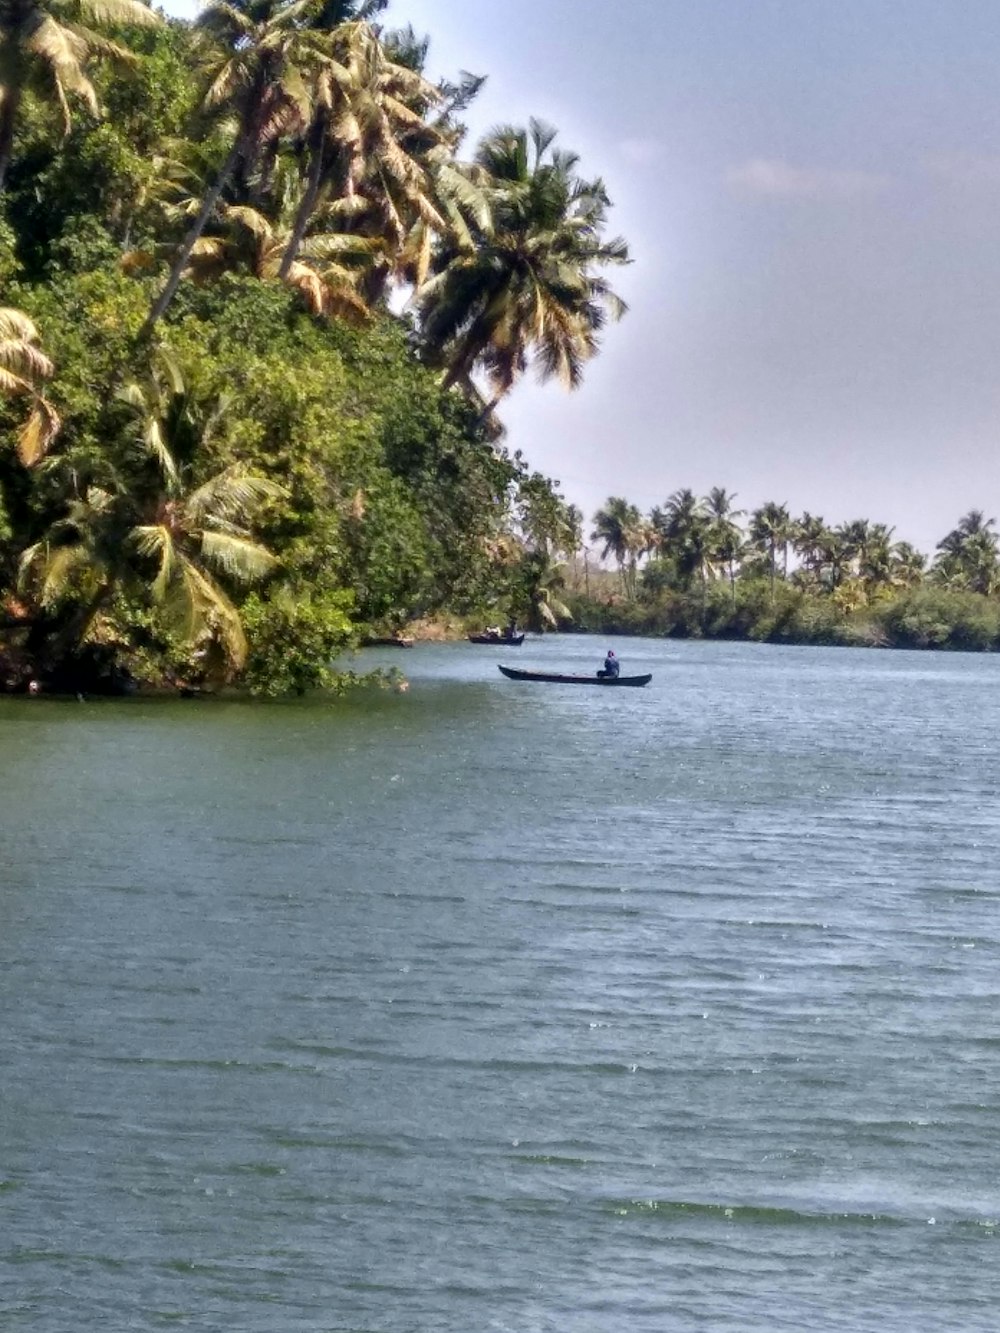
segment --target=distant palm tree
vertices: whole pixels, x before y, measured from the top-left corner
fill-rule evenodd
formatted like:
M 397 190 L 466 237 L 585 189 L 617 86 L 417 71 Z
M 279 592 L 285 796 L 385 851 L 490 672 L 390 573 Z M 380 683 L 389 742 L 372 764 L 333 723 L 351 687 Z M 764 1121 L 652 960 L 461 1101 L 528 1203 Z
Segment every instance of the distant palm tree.
M 807 511 L 794 521 L 792 545 L 805 571 L 815 579 L 819 579 L 822 567 L 822 547 L 829 534 L 826 523 L 821 517 L 813 515 Z
M 872 524 L 867 527 L 864 540 L 859 549 L 858 564 L 858 573 L 868 592 L 891 586 L 893 579 L 893 551 L 892 534 L 894 530 L 883 524 Z
M 892 546 L 890 572 L 893 585 L 899 587 L 911 587 L 920 583 L 923 577 L 927 561 L 927 557 L 909 543 L 900 541 Z
M 713 566 L 724 566 L 727 571 L 733 599 L 735 605 L 735 566 L 741 555 L 744 543 L 742 529 L 737 521 L 745 512 L 735 508 L 736 495 L 720 487 L 713 487 L 702 502 L 702 507 L 707 519 L 706 546 L 707 557 Z
M 836 590 L 852 572 L 854 555 L 853 548 L 846 544 L 839 530 L 828 530 L 818 538 L 816 549 L 818 563 L 817 570 L 829 590 Z
M 28 416 L 18 434 L 17 447 L 20 460 L 27 467 L 33 466 L 43 457 L 59 430 L 60 422 L 57 412 L 41 391 L 39 382 L 53 374 L 52 362 L 37 348 L 38 332 L 31 320 L 21 312 L 12 308 L 0 307 L 0 396 L 24 398 L 28 405 Z
M 108 38 L 100 29 L 160 25 L 163 21 L 160 15 L 139 0 L 5 0 L 0 12 L 0 195 L 4 187 L 13 152 L 14 134 L 25 95 L 30 93 L 57 109 L 67 135 L 71 124 L 71 97 L 80 100 L 95 118 L 99 113 L 97 95 L 88 73 L 88 60 L 101 55 L 124 63 L 135 59 L 131 52 Z
M 603 543 L 602 560 L 613 554 L 618 567 L 623 589 L 627 595 L 634 595 L 634 574 L 639 552 L 640 534 L 642 530 L 642 516 L 638 508 L 620 497 L 610 497 L 602 509 L 595 514 L 592 540 Z
M 769 568 L 771 600 L 774 601 L 778 552 L 782 554 L 784 572 L 787 576 L 788 547 L 795 530 L 787 506 L 769 502 L 751 514 L 749 538 L 751 546 L 767 557 Z
M 668 498 L 663 513 L 660 530 L 661 550 L 672 558 L 679 578 L 686 588 L 697 575 L 705 583 L 709 570 L 709 539 L 711 520 L 702 503 L 690 488 L 683 488 L 676 491 Z
M 520 617 L 529 629 L 539 632 L 556 628 L 559 622 L 571 619 L 571 613 L 561 598 L 565 583 L 563 565 L 552 561 L 544 550 L 535 550 L 524 553 L 519 574 L 520 596 L 515 598 L 514 614 Z
M 566 506 L 565 517 L 564 534 L 557 549 L 566 556 L 573 558 L 580 551 L 582 544 L 583 514 L 579 507 L 574 504 Z
M 996 519 L 986 517 L 983 511 L 974 509 L 969 511 L 938 545 L 939 555 L 934 568 L 935 579 L 988 595 L 994 592 L 1000 580 L 1000 568 L 998 564 L 998 537 L 996 531 Z

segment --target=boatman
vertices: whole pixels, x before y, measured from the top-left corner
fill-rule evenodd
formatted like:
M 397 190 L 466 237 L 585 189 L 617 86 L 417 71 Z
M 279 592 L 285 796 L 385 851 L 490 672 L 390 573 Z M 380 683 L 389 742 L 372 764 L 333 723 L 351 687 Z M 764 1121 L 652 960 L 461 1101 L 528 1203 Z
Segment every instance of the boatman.
M 597 673 L 599 677 L 615 679 L 619 677 L 620 671 L 620 664 L 613 650 L 609 649 L 602 669 Z

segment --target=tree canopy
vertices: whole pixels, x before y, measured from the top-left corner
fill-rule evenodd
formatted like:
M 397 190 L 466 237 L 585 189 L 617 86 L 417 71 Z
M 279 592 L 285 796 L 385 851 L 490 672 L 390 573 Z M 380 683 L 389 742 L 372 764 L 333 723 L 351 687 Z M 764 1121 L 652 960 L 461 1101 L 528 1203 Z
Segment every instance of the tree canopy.
M 494 132 L 464 160 L 462 112 L 483 81 L 471 74 L 437 84 L 425 75 L 426 39 L 386 25 L 383 0 L 212 0 L 194 24 L 161 17 L 138 0 L 17 0 L 0 15 L 0 689 L 121 687 L 124 682 L 239 683 L 267 693 L 331 683 L 335 655 L 356 641 L 443 609 L 469 613 L 498 606 L 545 621 L 557 613 L 558 557 L 573 548 L 580 525 L 551 482 L 506 448 L 493 408 L 530 362 L 574 388 L 609 316 L 622 313 L 605 271 L 628 260 L 626 245 L 605 235 L 610 199 L 539 122 Z

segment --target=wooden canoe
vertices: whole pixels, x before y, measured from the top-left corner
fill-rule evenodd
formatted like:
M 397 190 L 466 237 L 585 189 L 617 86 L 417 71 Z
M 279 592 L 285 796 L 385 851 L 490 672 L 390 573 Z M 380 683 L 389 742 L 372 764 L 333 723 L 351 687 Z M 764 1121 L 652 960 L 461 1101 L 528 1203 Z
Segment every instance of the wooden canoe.
M 520 646 L 523 642 L 525 636 L 523 632 L 512 636 L 492 635 L 485 633 L 477 633 L 467 635 L 469 643 L 487 645 Z
M 570 684 L 593 685 L 608 687 L 642 687 L 649 683 L 652 677 L 651 673 L 633 676 L 603 677 L 592 675 L 549 673 L 510 668 L 498 664 L 498 668 L 503 675 L 511 680 L 520 681 Z

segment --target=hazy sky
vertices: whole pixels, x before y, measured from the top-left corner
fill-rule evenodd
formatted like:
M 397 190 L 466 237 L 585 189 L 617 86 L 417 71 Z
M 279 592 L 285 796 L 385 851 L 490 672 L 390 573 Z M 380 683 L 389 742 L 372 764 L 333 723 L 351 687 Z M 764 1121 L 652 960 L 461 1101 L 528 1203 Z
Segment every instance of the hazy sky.
M 394 0 L 389 19 L 430 33 L 433 75 L 468 69 L 490 77 L 469 118 L 473 138 L 494 124 L 538 115 L 559 126 L 561 143 L 581 153 L 583 172 L 604 176 L 615 204 L 612 223 L 631 243 L 635 263 L 615 277 L 632 310 L 610 330 L 581 390 L 569 395 L 556 385 L 520 387 L 502 409 L 511 447 L 522 447 L 532 464 L 562 480 L 564 493 L 590 514 L 612 492 L 648 508 L 680 486 L 734 488 L 747 508 L 773 498 L 837 522 L 861 516 L 896 525 L 897 535 L 928 549 L 973 505 L 1000 515 L 1000 3 L 988 0 L 589 0 Z

